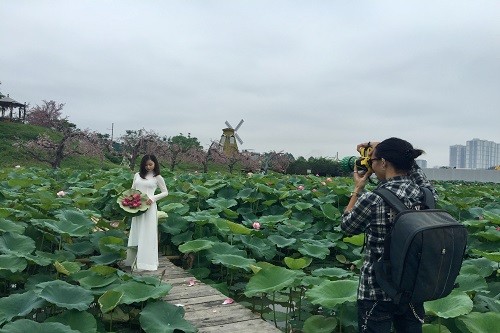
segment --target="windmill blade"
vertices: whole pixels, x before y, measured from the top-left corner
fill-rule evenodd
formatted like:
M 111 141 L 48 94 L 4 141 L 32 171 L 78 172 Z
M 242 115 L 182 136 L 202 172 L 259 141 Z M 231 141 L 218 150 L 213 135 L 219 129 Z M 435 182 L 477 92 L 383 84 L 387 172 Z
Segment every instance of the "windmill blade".
M 225 123 L 227 127 L 232 129 L 233 128 L 228 121 L 225 121 Z
M 243 144 L 243 142 L 239 135 L 235 132 L 234 135 L 237 140 L 240 144 Z
M 235 130 L 236 132 L 240 127 L 244 121 L 242 118 L 236 127 Z

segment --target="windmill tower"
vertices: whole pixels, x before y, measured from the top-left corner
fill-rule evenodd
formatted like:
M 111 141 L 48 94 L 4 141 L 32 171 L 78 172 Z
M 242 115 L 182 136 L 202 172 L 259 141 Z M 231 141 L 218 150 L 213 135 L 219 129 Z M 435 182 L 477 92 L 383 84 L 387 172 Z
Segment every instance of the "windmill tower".
M 223 133 L 219 142 L 222 149 L 226 156 L 231 156 L 234 152 L 238 152 L 238 146 L 236 141 L 238 141 L 240 145 L 244 143 L 243 142 L 237 133 L 237 131 L 241 126 L 244 121 L 243 118 L 234 129 L 229 122 L 225 121 L 227 127 L 223 129 Z

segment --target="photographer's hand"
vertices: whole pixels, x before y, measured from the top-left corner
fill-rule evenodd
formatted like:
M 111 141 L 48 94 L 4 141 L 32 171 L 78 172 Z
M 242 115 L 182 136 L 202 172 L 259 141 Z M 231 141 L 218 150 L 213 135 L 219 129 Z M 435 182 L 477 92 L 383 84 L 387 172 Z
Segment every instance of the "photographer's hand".
M 357 166 L 355 165 L 354 167 L 353 178 L 355 186 L 350 198 L 350 200 L 348 204 L 345 209 L 344 213 L 346 214 L 350 212 L 354 206 L 359 196 L 361 196 L 363 190 L 369 178 L 373 172 L 374 171 L 370 170 L 362 175 L 358 173 Z

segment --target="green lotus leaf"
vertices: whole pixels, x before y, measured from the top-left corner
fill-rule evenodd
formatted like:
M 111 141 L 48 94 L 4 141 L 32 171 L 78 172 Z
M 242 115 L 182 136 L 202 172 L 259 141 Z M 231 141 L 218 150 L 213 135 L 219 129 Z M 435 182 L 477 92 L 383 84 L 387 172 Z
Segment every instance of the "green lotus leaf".
M 189 222 L 183 217 L 177 213 L 170 213 L 166 220 L 167 221 L 162 221 L 159 225 L 160 230 L 165 233 L 167 233 L 173 235 L 177 235 L 186 230 L 189 228 Z
M 170 203 L 161 206 L 162 211 L 164 211 L 168 213 L 175 213 L 181 215 L 183 215 L 189 212 L 189 205 L 181 204 L 183 203 L 173 202 L 175 203 Z
M 330 252 L 329 248 L 324 246 L 311 244 L 303 244 L 302 246 L 298 248 L 298 251 L 303 255 L 321 259 L 325 259 L 330 253 Z
M 209 240 L 203 239 L 198 239 L 190 241 L 189 241 L 179 246 L 179 251 L 183 253 L 199 252 L 199 251 L 211 248 L 214 243 L 214 242 Z
M 461 274 L 478 275 L 486 278 L 496 271 L 498 264 L 486 258 L 482 257 L 475 259 L 469 259 L 464 261 L 461 268 L 460 273 Z
M 0 253 L 19 255 L 17 256 L 24 256 L 24 254 L 29 254 L 33 252 L 36 248 L 35 242 L 32 238 L 19 234 L 8 232 L 0 235 Z
M 282 267 L 274 266 L 269 267 L 264 267 L 254 275 L 250 279 L 246 286 L 244 294 L 249 297 L 264 293 L 265 294 L 280 291 L 287 288 L 296 286 L 300 281 L 300 278 L 304 276 L 304 273 L 300 271 L 290 270 Z
M 480 255 L 483 257 L 498 263 L 500 263 L 500 252 L 489 252 L 481 251 L 476 249 L 472 249 L 472 252 L 476 254 Z
M 81 286 L 87 289 L 99 288 L 107 286 L 118 280 L 118 276 L 116 275 L 100 275 L 94 272 L 89 272 L 91 273 L 87 275 L 78 279 L 77 280 Z
M 470 313 L 473 307 L 473 303 L 469 296 L 465 292 L 454 290 L 451 294 L 443 298 L 431 301 L 429 301 L 424 303 L 425 312 L 432 315 L 443 318 L 453 318 Z
M 329 333 L 334 332 L 337 325 L 337 319 L 333 317 L 326 317 L 322 315 L 313 315 L 306 319 L 303 326 L 303 333 Z
M 462 273 L 457 276 L 456 281 L 458 285 L 458 290 L 467 292 L 468 291 L 474 291 L 478 292 L 481 291 L 488 291 L 488 286 L 486 282 L 485 278 L 480 275 L 472 274 L 468 274 Z
M 251 259 L 243 257 L 238 255 L 226 254 L 217 254 L 212 257 L 212 262 L 215 264 L 220 264 L 224 266 L 232 269 L 236 268 L 240 268 L 249 271 L 250 269 L 250 265 L 255 264 L 255 259 Z
M 422 328 L 422 332 L 425 333 L 452 333 L 447 327 L 442 324 L 423 324 Z
M 196 193 L 203 198 L 207 198 L 211 196 L 214 192 L 213 190 L 203 186 L 199 185 L 191 185 L 192 190 Z
M 142 329 L 147 333 L 172 333 L 176 332 L 195 333 L 198 331 L 193 325 L 184 319 L 184 309 L 180 307 L 164 302 L 153 302 L 155 303 L 150 303 L 141 311 L 139 319 Z
M 79 286 L 70 284 L 61 280 L 56 280 L 54 281 L 40 283 L 37 287 L 38 291 L 37 292 L 40 297 L 51 303 L 63 308 L 71 310 L 72 309 L 83 311 L 88 309 L 90 304 L 95 300 L 91 292 Z
M 97 265 L 90 267 L 89 270 L 102 276 L 114 275 L 118 270 L 116 268 L 104 265 Z
M 122 292 L 123 296 L 120 303 L 125 304 L 130 304 L 145 301 L 149 299 L 157 299 L 166 296 L 173 286 L 169 284 L 162 284 L 158 286 L 151 285 L 131 280 L 114 288 L 113 290 L 118 292 Z
M 77 272 L 81 269 L 81 264 L 76 262 L 63 262 L 61 263 L 57 261 L 53 264 L 58 272 L 65 275 L 70 275 Z
M 237 205 L 238 204 L 236 200 L 235 199 L 217 198 L 211 198 L 206 200 L 207 204 L 212 207 L 221 209 L 225 209 L 230 208 Z
M 72 310 L 70 311 L 66 311 L 58 315 L 49 318 L 44 322 L 49 323 L 60 323 L 71 328 L 73 330 L 83 333 L 93 333 L 97 332 L 97 322 L 95 318 L 90 312 Z
M 343 242 L 352 244 L 358 246 L 362 246 L 364 243 L 364 234 L 357 234 L 359 235 L 355 235 L 348 237 L 343 238 Z
M 286 257 L 285 256 L 284 261 L 287 267 L 293 270 L 299 270 L 304 268 L 310 265 L 312 261 L 312 258 L 308 257 L 296 258 Z
M 302 211 L 306 210 L 314 206 L 313 205 L 313 204 L 305 202 L 298 202 L 293 205 L 297 210 Z
M 0 255 L 0 271 L 3 270 L 7 270 L 13 273 L 16 272 L 20 272 L 24 270 L 27 266 L 27 262 L 26 259 L 11 254 L 7 254 L 5 255 Z
M 246 251 L 240 249 L 235 246 L 228 243 L 221 243 L 215 242 L 211 247 L 209 250 L 209 256 L 220 255 L 229 254 L 241 256 L 246 256 Z
M 341 214 L 338 208 L 333 206 L 333 205 L 328 203 L 326 204 L 322 204 L 320 207 L 324 215 L 324 216 L 333 221 L 338 221 Z
M 354 275 L 354 273 L 346 270 L 339 267 L 331 267 L 327 268 L 320 268 L 312 271 L 311 274 L 314 276 L 320 276 L 340 278 L 345 278 Z
M 467 327 L 468 331 L 476 333 L 487 333 L 498 332 L 498 326 L 500 322 L 500 313 L 496 312 L 478 313 L 480 312 L 471 312 L 465 316 L 457 318 L 457 320 Z
M 500 231 L 493 227 L 489 227 L 487 230 L 479 232 L 473 234 L 488 241 L 493 242 L 499 242 L 500 240 Z
M 273 243 L 266 239 L 262 239 L 254 237 L 242 236 L 240 239 L 245 246 L 251 250 L 253 255 L 257 258 L 264 258 L 267 260 L 271 260 L 275 256 L 277 252 L 275 247 Z
M 23 234 L 26 227 L 25 223 L 18 222 L 14 222 L 3 218 L 0 218 L 0 231 L 4 233 L 9 232 L 20 234 Z
M 267 225 L 272 226 L 280 222 L 282 222 L 288 220 L 288 217 L 284 215 L 267 215 L 259 218 L 258 223 L 259 221 L 262 225 L 269 226 Z
M 95 249 L 92 243 L 89 241 L 82 240 L 71 244 L 64 244 L 64 249 L 77 255 L 88 255 L 93 253 Z
M 102 313 L 106 313 L 113 310 L 114 309 L 119 305 L 122 298 L 125 292 L 113 290 L 107 290 L 100 298 L 99 296 L 98 303 L 99 305 Z
M 293 238 L 286 238 L 282 236 L 277 234 L 273 234 L 268 237 L 268 239 L 278 247 L 280 248 L 284 248 L 289 246 L 295 243 L 297 239 Z
M 0 298 L 0 325 L 5 322 L 10 321 L 15 317 L 21 316 L 20 317 L 24 316 L 28 314 L 35 309 L 41 308 L 45 303 L 43 299 L 39 297 L 32 291 L 26 291 L 28 292 L 17 294 L 12 294 L 6 297 Z
M 225 220 L 225 222 L 229 229 L 233 234 L 241 234 L 246 235 L 251 234 L 252 230 L 248 228 L 241 224 L 232 222 L 227 220 Z
M 210 211 L 198 211 L 194 212 L 190 212 L 189 216 L 184 217 L 187 221 L 194 222 L 199 225 L 204 225 L 208 223 L 213 219 L 216 217 L 216 213 L 214 213 Z
M 119 253 L 107 253 L 97 256 L 91 256 L 90 259 L 91 260 L 95 263 L 101 265 L 109 265 L 117 262 L 123 259 L 122 255 Z
M 326 281 L 318 286 L 313 286 L 310 290 L 306 291 L 305 296 L 309 299 L 312 304 L 316 304 L 331 309 L 346 302 L 355 302 L 357 297 L 358 281 L 348 280 L 339 280 L 335 281 Z
M 6 324 L 0 331 L 0 332 L 5 333 L 27 333 L 25 332 L 34 333 L 81 333 L 81 331 L 71 329 L 69 326 L 62 324 L 58 322 L 39 323 L 28 319 L 22 319 Z
M 113 253 L 117 253 L 125 251 L 125 241 L 123 238 L 112 236 L 105 236 L 100 238 L 99 237 L 98 246 L 101 253 L 102 254 Z
M 167 219 L 168 218 L 168 214 L 166 212 L 159 210 L 157 212 L 157 219 L 159 220 L 163 219 Z
M 147 200 L 149 199 L 148 195 L 138 190 L 134 189 L 129 189 L 122 192 L 121 194 L 117 196 L 116 201 L 124 214 L 125 215 L 131 217 L 138 216 L 142 214 L 147 211 L 150 207 L 150 205 L 146 204 Z M 123 201 L 129 199 L 135 195 L 140 196 L 140 206 L 136 207 L 125 206 Z

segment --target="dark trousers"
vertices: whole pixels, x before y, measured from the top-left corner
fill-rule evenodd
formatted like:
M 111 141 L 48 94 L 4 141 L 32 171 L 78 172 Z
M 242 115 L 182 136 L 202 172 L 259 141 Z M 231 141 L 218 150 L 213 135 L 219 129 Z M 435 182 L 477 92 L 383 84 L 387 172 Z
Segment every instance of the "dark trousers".
M 358 328 L 360 333 L 389 333 L 394 323 L 395 332 L 400 333 L 422 333 L 422 321 L 425 313 L 423 303 L 411 305 L 396 305 L 392 302 L 382 301 L 358 300 Z

